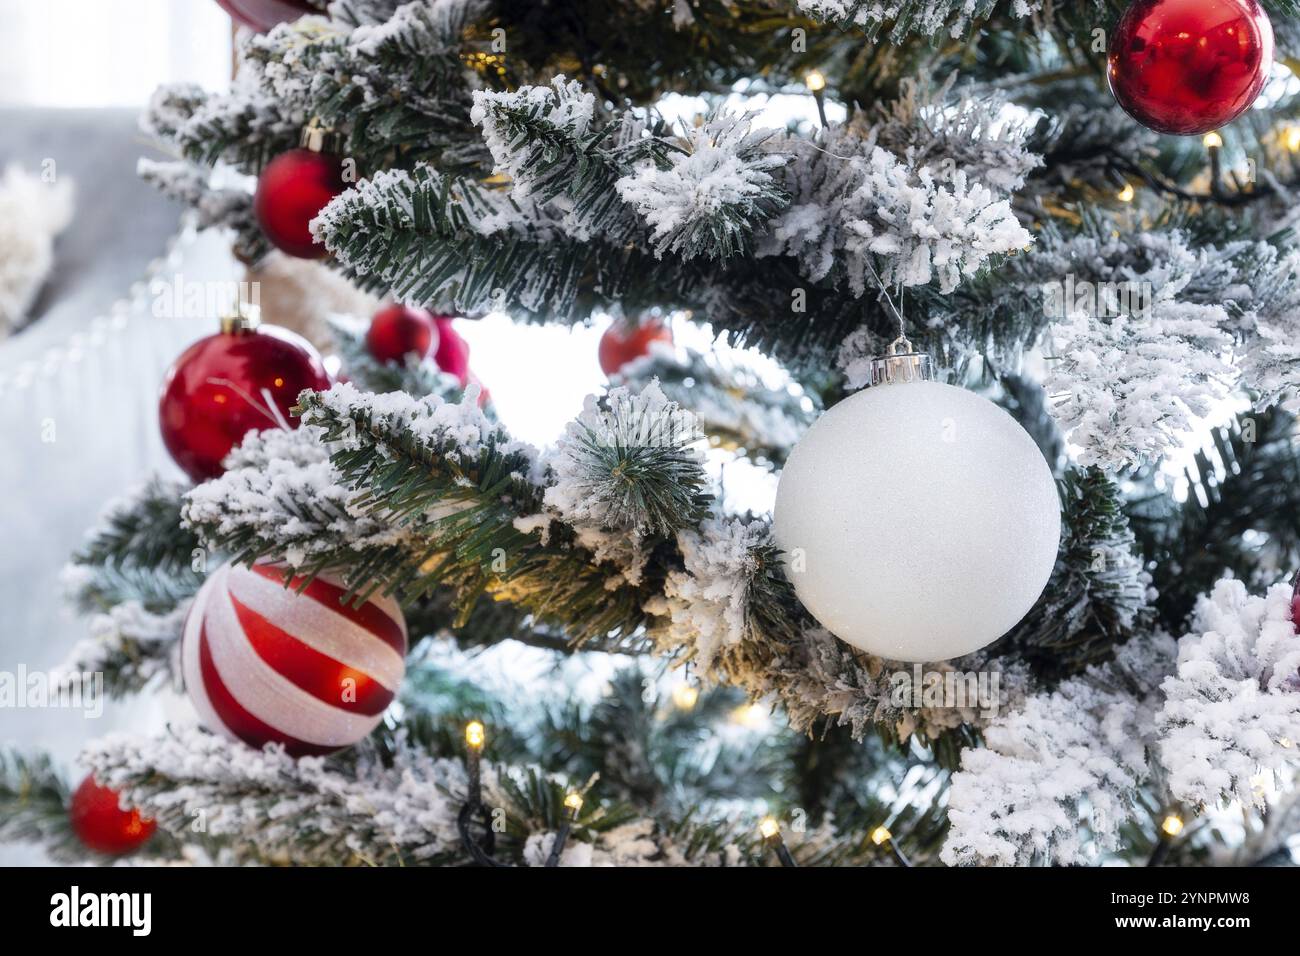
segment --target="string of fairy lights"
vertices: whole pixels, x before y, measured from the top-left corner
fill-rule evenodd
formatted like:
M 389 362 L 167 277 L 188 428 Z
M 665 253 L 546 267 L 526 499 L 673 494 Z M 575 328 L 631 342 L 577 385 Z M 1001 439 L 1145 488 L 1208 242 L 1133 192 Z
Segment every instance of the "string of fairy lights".
M 474 861 L 482 866 L 505 867 L 511 865 L 498 860 L 493 856 L 498 822 L 483 800 L 482 785 L 482 757 L 487 743 L 487 731 L 482 721 L 472 719 L 465 727 L 464 737 L 466 748 L 467 795 L 458 815 L 458 830 L 463 845 Z M 543 866 L 550 869 L 559 866 L 573 826 L 578 820 L 586 799 L 580 790 L 570 788 L 562 802 L 567 812 L 550 846 Z M 797 866 L 782 837 L 779 824 L 773 816 L 764 816 L 758 827 L 764 846 L 772 851 L 782 866 Z M 878 845 L 889 840 L 889 830 L 879 826 L 872 838 Z M 910 865 L 895 847 L 895 856 L 904 865 Z M 480 833 L 474 833 L 475 821 L 479 824 Z M 875 834 L 883 834 L 883 839 L 877 839 Z
M 482 776 L 482 759 L 487 743 L 487 728 L 482 721 L 475 719 L 465 725 L 467 789 L 466 798 L 458 814 L 458 830 L 464 848 L 477 865 L 489 867 L 512 866 L 495 858 L 495 839 L 500 823 L 483 799 Z M 549 868 L 559 867 L 573 827 L 577 823 L 585 801 L 584 791 L 570 788 L 564 797 L 563 805 L 567 811 L 547 853 L 543 866 Z M 1160 822 L 1153 849 L 1146 863 L 1148 867 L 1163 865 L 1178 837 L 1184 832 L 1185 823 L 1177 811 L 1169 810 Z M 781 824 L 775 816 L 765 815 L 758 821 L 757 828 L 764 849 L 771 853 L 781 867 L 798 867 L 797 863 L 783 837 Z M 898 844 L 889 828 L 882 824 L 873 828 L 866 838 L 875 846 L 882 848 L 901 867 L 910 868 L 914 865 Z
M 1201 142 L 1206 151 L 1209 169 L 1209 196 L 1196 196 L 1143 173 L 1149 184 L 1185 199 L 1208 199 L 1234 204 L 1247 201 L 1257 195 L 1266 195 L 1271 191 L 1267 188 L 1257 193 L 1252 164 L 1243 175 L 1240 169 L 1224 168 L 1224 139 L 1218 131 L 1211 131 L 1203 135 Z M 1300 160 L 1300 125 L 1288 124 L 1277 129 L 1271 138 L 1297 164 Z M 1133 181 L 1125 181 L 1114 197 L 1121 203 L 1131 203 L 1138 197 L 1137 186 Z M 1232 182 L 1233 189 L 1225 188 L 1227 180 Z

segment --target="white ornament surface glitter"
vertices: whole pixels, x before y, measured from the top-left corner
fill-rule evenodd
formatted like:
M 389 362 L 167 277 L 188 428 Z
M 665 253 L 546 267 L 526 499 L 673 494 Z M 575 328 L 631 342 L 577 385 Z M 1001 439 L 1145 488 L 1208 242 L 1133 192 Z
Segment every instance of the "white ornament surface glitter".
M 856 394 L 830 409 L 797 444 L 781 477 L 774 511 L 774 535 L 786 555 L 788 574 L 802 603 L 826 628 L 851 645 L 887 659 L 914 662 L 946 660 L 973 652 L 997 639 L 1021 619 L 1041 593 L 1055 564 L 1060 534 L 1060 502 L 1049 467 L 1033 440 L 1004 410 L 972 392 L 934 381 L 877 386 Z

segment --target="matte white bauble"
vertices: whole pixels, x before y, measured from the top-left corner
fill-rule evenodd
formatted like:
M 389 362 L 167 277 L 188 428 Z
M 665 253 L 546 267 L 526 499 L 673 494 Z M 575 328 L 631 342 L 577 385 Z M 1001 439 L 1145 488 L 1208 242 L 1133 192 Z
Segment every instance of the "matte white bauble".
M 774 539 L 786 553 L 787 573 L 801 602 L 824 627 L 847 643 L 880 657 L 907 662 L 942 661 L 970 653 L 993 642 L 1017 623 L 1040 596 L 1056 561 L 1060 532 L 1059 498 L 1049 467 L 1035 442 L 1003 409 L 970 391 L 931 381 L 875 385 L 828 409 L 795 447 L 780 478 L 774 514 Z

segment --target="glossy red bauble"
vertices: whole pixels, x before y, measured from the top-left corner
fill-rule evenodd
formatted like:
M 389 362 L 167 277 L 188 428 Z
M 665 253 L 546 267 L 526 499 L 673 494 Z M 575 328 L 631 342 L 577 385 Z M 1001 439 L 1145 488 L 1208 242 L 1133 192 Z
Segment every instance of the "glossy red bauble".
M 159 408 L 160 424 L 165 445 L 176 462 L 196 483 L 222 474 L 221 460 L 251 431 L 279 427 L 297 427 L 299 421 L 289 413 L 303 389 L 323 390 L 331 385 L 320 356 L 306 340 L 289 331 L 264 324 L 255 329 L 237 328 L 209 336 L 193 344 L 176 360 L 163 381 Z
M 454 330 L 452 316 L 439 316 L 435 319 L 438 335 L 438 343 L 434 356 L 436 364 L 440 370 L 457 378 L 463 388 L 470 381 L 469 358 L 469 344 Z
M 280 23 L 293 21 L 308 13 L 320 13 L 323 12 L 304 0 L 217 0 L 218 4 L 240 25 L 247 27 L 257 32 L 265 32 Z
M 99 786 L 91 776 L 87 776 L 73 794 L 69 808 L 69 819 L 72 830 L 84 845 L 94 851 L 105 854 L 118 855 L 134 851 L 147 842 L 156 830 L 156 821 L 142 817 L 138 810 L 123 810 L 120 806 L 118 793 L 106 787 Z
M 1201 135 L 1232 121 L 1252 105 L 1267 78 L 1273 55 L 1273 29 L 1257 0 L 1136 0 L 1122 17 L 1110 41 L 1108 74 L 1112 92 L 1123 109 L 1145 126 L 1157 132 L 1182 135 Z
M 367 349 L 376 360 L 387 363 L 402 363 L 407 355 L 414 354 L 419 360 L 433 355 L 440 342 L 439 330 L 434 315 L 424 309 L 395 304 L 384 308 L 373 316 L 366 337 Z
M 648 354 L 652 342 L 659 341 L 670 343 L 674 340 L 671 331 L 657 319 L 651 318 L 638 325 L 629 325 L 617 321 L 609 327 L 599 341 L 598 356 L 601 369 L 607 375 L 614 375 L 627 363 Z
M 343 177 L 343 159 L 335 154 L 300 148 L 283 153 L 268 164 L 259 178 L 253 207 L 258 222 L 269 241 L 286 254 L 305 259 L 323 258 L 327 253 L 325 246 L 316 242 L 310 232 L 310 223 L 329 202 L 349 186 Z

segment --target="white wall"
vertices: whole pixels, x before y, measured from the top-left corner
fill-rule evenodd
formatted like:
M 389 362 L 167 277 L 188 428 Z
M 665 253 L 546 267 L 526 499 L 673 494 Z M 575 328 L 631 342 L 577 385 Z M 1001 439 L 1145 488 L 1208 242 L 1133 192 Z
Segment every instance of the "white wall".
M 0 0 L 0 106 L 80 107 L 143 106 L 159 82 L 194 81 L 208 88 L 223 88 L 231 72 L 232 28 L 230 19 L 214 0 Z

